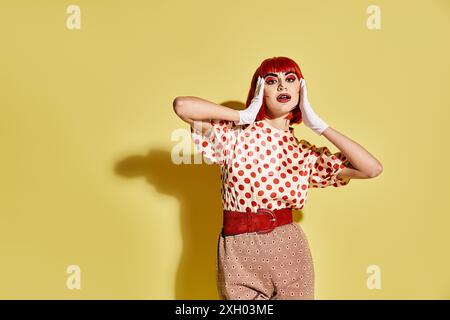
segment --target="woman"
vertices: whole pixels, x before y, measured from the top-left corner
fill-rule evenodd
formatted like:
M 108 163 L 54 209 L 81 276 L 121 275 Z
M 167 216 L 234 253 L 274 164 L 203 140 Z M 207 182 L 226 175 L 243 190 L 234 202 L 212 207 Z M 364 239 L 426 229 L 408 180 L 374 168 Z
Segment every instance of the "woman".
M 245 109 L 239 111 L 192 96 L 177 97 L 173 103 L 176 114 L 191 125 L 192 137 L 196 147 L 208 161 L 221 165 L 223 225 L 218 241 L 216 266 L 217 286 L 221 299 L 314 299 L 314 265 L 307 238 L 301 227 L 292 220 L 292 209 L 302 209 L 305 205 L 308 188 L 337 187 L 347 185 L 351 178 L 364 179 L 375 177 L 382 172 L 382 164 L 360 145 L 329 126 L 315 114 L 308 100 L 305 80 L 297 63 L 286 57 L 274 57 L 263 61 L 259 68 L 254 73 Z M 297 124 L 302 122 L 317 134 L 325 137 L 341 151 L 333 154 L 325 147 L 318 148 L 307 141 L 297 139 L 290 124 Z

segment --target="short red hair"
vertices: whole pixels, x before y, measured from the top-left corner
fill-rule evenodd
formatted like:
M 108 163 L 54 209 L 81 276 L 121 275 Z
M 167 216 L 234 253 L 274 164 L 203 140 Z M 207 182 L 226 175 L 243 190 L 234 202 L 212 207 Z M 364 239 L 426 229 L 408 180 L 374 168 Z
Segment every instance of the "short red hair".
M 289 72 L 290 71 L 294 72 L 299 80 L 303 77 L 302 73 L 297 63 L 291 59 L 286 57 L 272 57 L 274 58 L 269 58 L 263 61 L 259 67 L 255 72 L 252 79 L 251 84 L 246 103 L 246 107 L 249 106 L 254 96 L 254 93 L 258 76 L 264 77 L 267 73 Z M 297 124 L 301 123 L 302 119 L 301 112 L 298 104 L 289 114 L 285 119 L 290 119 L 290 124 Z M 265 105 L 264 99 L 260 110 L 256 117 L 256 121 L 262 120 L 266 118 L 270 118 L 265 111 Z

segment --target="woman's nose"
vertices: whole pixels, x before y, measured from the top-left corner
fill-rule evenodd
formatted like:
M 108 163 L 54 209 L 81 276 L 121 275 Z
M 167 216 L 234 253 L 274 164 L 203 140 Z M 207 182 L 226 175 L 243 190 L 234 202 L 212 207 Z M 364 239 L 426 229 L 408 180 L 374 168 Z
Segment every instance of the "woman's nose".
M 284 85 L 284 84 L 280 82 L 280 85 L 278 86 L 278 90 L 282 90 L 287 87 Z

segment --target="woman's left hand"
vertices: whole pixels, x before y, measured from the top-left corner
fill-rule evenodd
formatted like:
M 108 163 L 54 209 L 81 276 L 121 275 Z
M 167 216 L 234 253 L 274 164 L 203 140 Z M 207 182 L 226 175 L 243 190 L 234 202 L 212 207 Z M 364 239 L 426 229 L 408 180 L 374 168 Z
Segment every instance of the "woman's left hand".
M 319 118 L 313 110 L 308 100 L 307 93 L 306 85 L 306 81 L 302 78 L 300 81 L 300 100 L 299 105 L 301 112 L 302 116 L 302 120 L 306 126 L 313 130 L 316 134 L 321 135 L 328 126 L 320 117 Z

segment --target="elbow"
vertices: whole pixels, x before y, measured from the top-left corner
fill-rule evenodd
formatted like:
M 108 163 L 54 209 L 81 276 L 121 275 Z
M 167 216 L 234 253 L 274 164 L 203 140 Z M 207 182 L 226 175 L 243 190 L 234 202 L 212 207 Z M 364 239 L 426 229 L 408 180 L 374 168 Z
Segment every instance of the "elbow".
M 186 115 L 184 115 L 185 111 L 185 97 L 181 96 L 177 96 L 173 101 L 173 109 L 176 114 L 181 118 L 182 118 Z
M 381 174 L 383 172 L 383 168 L 381 164 L 379 164 L 379 166 L 375 169 L 373 170 L 368 174 L 369 178 L 374 178 Z

